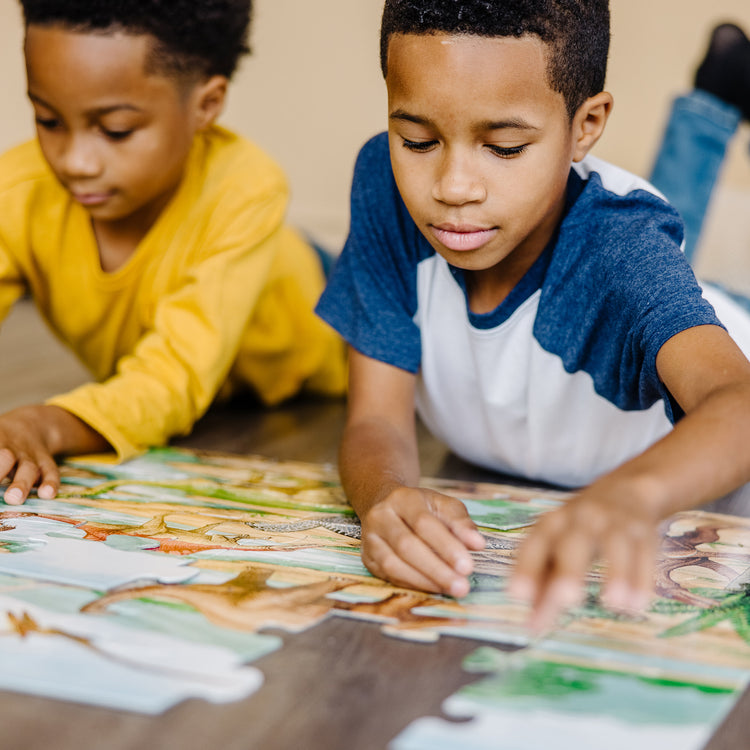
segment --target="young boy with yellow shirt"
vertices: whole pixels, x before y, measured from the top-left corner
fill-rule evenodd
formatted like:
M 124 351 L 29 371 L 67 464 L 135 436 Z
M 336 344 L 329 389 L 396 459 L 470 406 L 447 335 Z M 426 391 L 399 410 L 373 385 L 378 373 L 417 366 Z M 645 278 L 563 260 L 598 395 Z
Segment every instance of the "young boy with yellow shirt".
M 252 143 L 214 124 L 224 105 L 228 82 L 247 46 L 252 0 L 122 0 L 23 0 L 28 91 L 37 124 L 37 138 L 0 156 L 0 320 L 24 293 L 30 293 L 46 322 L 91 371 L 96 381 L 37 405 L 19 408 L 0 416 L 0 478 L 13 477 L 4 497 L 7 503 L 22 503 L 36 483 L 40 497 L 54 497 L 60 484 L 55 455 L 114 449 L 122 459 L 188 431 L 217 395 L 249 388 L 265 404 L 274 404 L 305 389 L 326 394 L 342 394 L 345 382 L 344 350 L 334 332 L 313 315 L 313 307 L 325 282 L 318 253 L 283 224 L 288 190 L 280 168 Z

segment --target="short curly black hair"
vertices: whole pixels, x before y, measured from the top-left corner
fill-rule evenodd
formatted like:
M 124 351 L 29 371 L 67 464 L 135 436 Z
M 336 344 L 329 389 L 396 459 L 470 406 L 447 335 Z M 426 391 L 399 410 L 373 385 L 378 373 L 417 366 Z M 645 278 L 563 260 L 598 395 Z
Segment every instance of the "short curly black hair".
M 247 40 L 252 12 L 252 0 L 20 0 L 26 25 L 58 26 L 76 31 L 102 33 L 148 34 L 157 39 L 149 61 L 151 67 L 159 72 L 186 77 L 221 75 L 230 78 L 237 68 L 240 57 L 250 51 Z
M 548 79 L 551 88 L 563 95 L 570 119 L 585 100 L 604 89 L 610 40 L 610 16 L 608 0 L 385 0 L 381 27 L 380 52 L 383 75 L 387 76 L 387 57 L 390 38 L 394 34 L 431 34 L 438 33 L 461 34 L 489 37 L 519 37 L 528 34 L 537 36 L 549 46 Z

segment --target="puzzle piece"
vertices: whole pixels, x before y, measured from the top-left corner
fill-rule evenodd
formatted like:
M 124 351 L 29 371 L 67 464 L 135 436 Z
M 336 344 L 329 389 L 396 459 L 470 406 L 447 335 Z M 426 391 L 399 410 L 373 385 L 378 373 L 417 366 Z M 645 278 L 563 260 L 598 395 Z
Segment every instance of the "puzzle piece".
M 734 703 L 745 683 L 743 678 L 727 682 L 722 686 L 673 681 L 605 668 L 595 663 L 576 663 L 559 660 L 552 661 L 528 651 L 512 653 L 483 648 L 466 658 L 465 666 L 471 671 L 488 673 L 482 679 L 465 687 L 445 701 L 443 708 L 448 717 L 463 720 L 457 722 L 430 716 L 415 721 L 390 744 L 390 750 L 440 750 L 459 747 L 463 750 L 536 750 L 547 747 L 565 750 L 629 750 L 700 750 Z
M 379 623 L 386 634 L 421 641 L 435 641 L 444 633 L 504 644 L 527 644 L 526 609 L 504 598 L 505 585 L 528 522 L 565 499 L 563 494 L 498 485 L 426 480 L 424 484 L 463 499 L 488 541 L 486 550 L 476 553 L 471 595 L 459 600 L 398 588 L 370 576 L 359 556 L 359 527 L 331 467 L 170 449 L 151 452 L 132 464 L 115 465 L 101 459 L 78 460 L 63 467 L 64 497 L 54 501 L 33 499 L 21 508 L 0 507 L 0 592 L 7 594 L 6 609 L 36 642 L 40 631 L 63 631 L 95 643 L 109 659 L 122 657 L 105 637 L 108 626 L 126 626 L 133 632 L 174 638 L 173 655 L 195 646 L 220 646 L 254 659 L 279 645 L 265 640 L 257 632 L 272 625 L 295 633 L 336 615 Z M 629 675 L 668 675 L 671 681 L 723 689 L 724 682 L 742 681 L 750 668 L 750 597 L 745 580 L 750 564 L 750 520 L 693 512 L 677 516 L 665 525 L 665 541 L 657 566 L 657 598 L 649 614 L 635 619 L 603 610 L 597 596 L 602 571 L 596 568 L 588 578 L 589 598 L 550 639 L 534 647 L 537 658 Z M 142 679 L 158 661 L 143 647 Z M 23 625 L 28 605 L 45 610 L 32 618 L 37 627 Z M 75 615 L 75 627 L 50 617 L 49 613 Z M 497 721 L 473 710 L 477 724 Z M 164 649 L 164 668 L 170 663 L 169 648 Z M 45 640 L 60 643 L 59 634 Z

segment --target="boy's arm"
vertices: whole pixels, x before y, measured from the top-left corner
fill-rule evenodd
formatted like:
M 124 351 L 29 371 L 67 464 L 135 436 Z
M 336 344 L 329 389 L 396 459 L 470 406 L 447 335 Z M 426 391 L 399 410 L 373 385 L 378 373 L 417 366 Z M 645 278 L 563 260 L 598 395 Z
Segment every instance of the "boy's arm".
M 362 560 L 373 574 L 403 586 L 458 596 L 468 593 L 469 585 L 467 577 L 474 567 L 469 551 L 483 548 L 484 542 L 460 501 L 417 486 L 420 477 L 414 417 L 414 375 L 366 356 L 350 347 L 350 383 L 348 416 L 340 451 L 340 470 L 343 486 L 362 523 Z
M 22 503 L 36 483 L 41 497 L 54 497 L 59 487 L 59 475 L 54 456 L 114 450 L 124 459 L 151 445 L 163 444 L 173 434 L 186 433 L 212 400 L 233 361 L 254 304 L 267 277 L 272 255 L 270 243 L 251 252 L 239 247 L 215 255 L 193 269 L 192 277 L 184 286 L 157 303 L 154 327 L 141 338 L 133 352 L 119 361 L 117 374 L 102 383 L 89 383 L 40 405 L 24 407 L 0 416 L 0 479 L 15 474 L 5 496 L 7 502 Z
M 80 453 L 106 449 L 107 444 L 98 434 L 71 414 L 56 407 L 36 405 L 17 408 L 0 416 L 0 481 L 13 477 L 4 494 L 5 501 L 12 504 L 23 503 L 33 485 L 39 483 L 41 497 L 53 497 L 59 488 L 59 472 L 53 456 L 69 447 Z M 11 308 L 27 289 L 22 272 L 7 249 L 4 239 L 0 239 L 0 323 L 4 320 Z
M 56 455 L 113 449 L 124 459 L 152 445 L 162 444 L 173 435 L 186 433 L 211 402 L 235 360 L 243 336 L 265 288 L 281 241 L 305 244 L 282 226 L 286 194 L 275 182 L 261 193 L 229 192 L 204 229 L 196 230 L 193 244 L 184 246 L 180 265 L 171 270 L 180 277 L 169 294 L 142 296 L 132 315 L 144 319 L 150 325 L 130 352 L 118 359 L 116 372 L 102 383 L 90 383 L 48 400 L 43 406 L 30 407 L 21 414 L 8 414 L 7 446 L 21 456 L 15 464 L 33 455 L 40 476 L 53 477 L 40 482 L 56 488 L 56 473 L 51 473 L 51 458 Z M 324 283 L 317 258 L 310 248 L 299 261 L 298 273 L 312 285 L 316 273 Z M 25 443 L 15 426 L 21 420 L 24 433 L 33 436 L 34 449 Z M 314 301 L 312 293 L 301 304 L 311 311 Z M 34 473 L 30 467 L 22 472 L 22 478 Z M 22 495 L 30 483 L 24 480 Z
M 687 329 L 665 342 L 655 359 L 659 377 L 686 415 L 668 435 L 637 457 L 591 484 L 558 510 L 546 515 L 539 521 L 520 550 L 509 594 L 533 603 L 532 628 L 542 631 L 552 625 L 560 611 L 577 603 L 583 595 L 582 580 L 593 559 L 600 557 L 608 562 L 607 582 L 603 595 L 604 602 L 615 608 L 644 608 L 652 594 L 654 558 L 659 521 L 674 513 L 715 499 L 750 480 L 750 364 L 725 330 L 712 324 Z

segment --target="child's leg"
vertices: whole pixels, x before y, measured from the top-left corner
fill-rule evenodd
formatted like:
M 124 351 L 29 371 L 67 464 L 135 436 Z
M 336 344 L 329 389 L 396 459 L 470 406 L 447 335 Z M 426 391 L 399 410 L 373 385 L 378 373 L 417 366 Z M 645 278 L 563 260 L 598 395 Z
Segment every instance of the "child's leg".
M 666 197 L 682 216 L 685 226 L 685 252 L 688 260 L 692 261 L 712 191 L 721 168 L 728 144 L 740 123 L 741 115 L 737 108 L 702 90 L 697 90 L 675 100 L 651 176 L 651 181 Z
M 750 42 L 742 29 L 733 24 L 721 24 L 713 30 L 705 57 L 696 71 L 694 87 L 709 93 L 740 110 L 742 117 L 750 121 Z
M 685 251 L 688 259 L 692 260 L 709 200 L 725 154 L 727 145 L 742 118 L 750 119 L 750 42 L 740 28 L 733 24 L 721 24 L 713 30 L 705 57 L 696 71 L 694 92 L 675 101 L 651 178 L 652 183 L 663 192 L 683 217 L 685 224 L 686 244 Z

